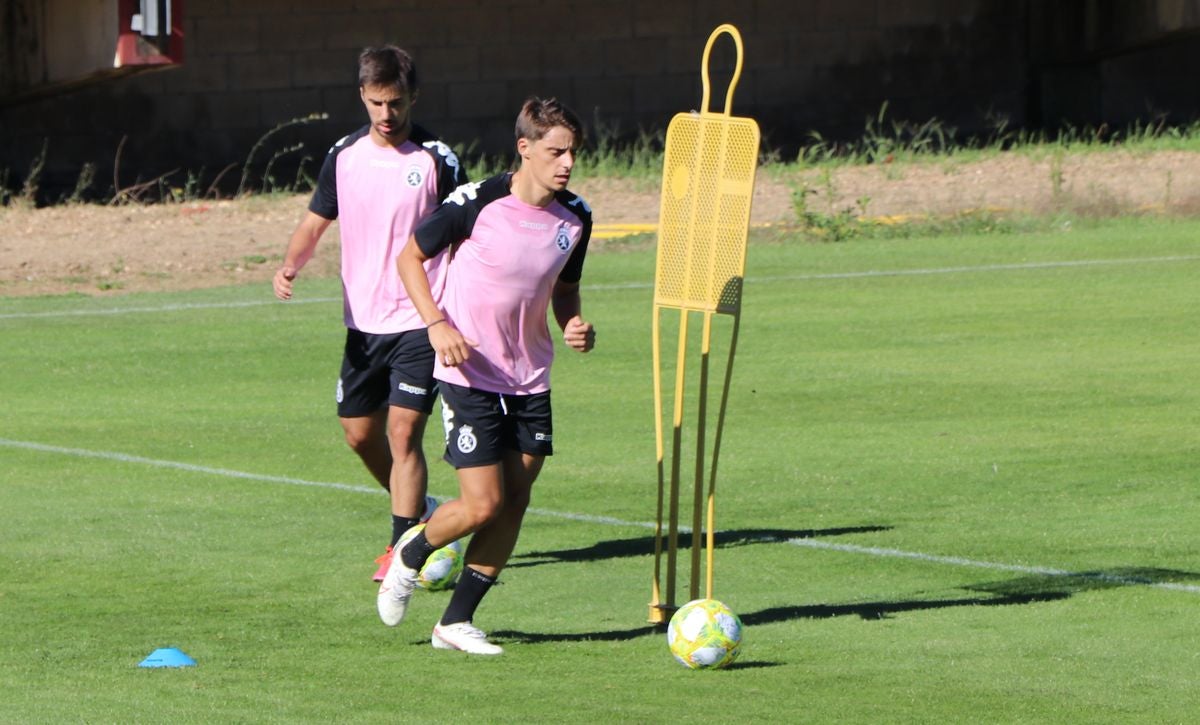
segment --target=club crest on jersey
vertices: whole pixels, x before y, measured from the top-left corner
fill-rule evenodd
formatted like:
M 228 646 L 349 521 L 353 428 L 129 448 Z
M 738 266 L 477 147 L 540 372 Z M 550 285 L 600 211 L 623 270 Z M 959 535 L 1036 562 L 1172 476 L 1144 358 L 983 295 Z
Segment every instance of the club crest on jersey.
M 419 166 L 415 165 L 410 165 L 406 171 L 405 180 L 410 187 L 419 187 L 423 181 L 423 177 Z
M 557 233 L 555 241 L 556 246 L 564 253 L 570 249 L 571 243 L 571 238 L 566 228 L 560 227 Z
M 473 426 L 464 426 L 459 429 L 459 434 L 457 440 L 457 446 L 460 452 L 465 453 L 471 453 L 477 448 L 477 439 L 473 432 Z

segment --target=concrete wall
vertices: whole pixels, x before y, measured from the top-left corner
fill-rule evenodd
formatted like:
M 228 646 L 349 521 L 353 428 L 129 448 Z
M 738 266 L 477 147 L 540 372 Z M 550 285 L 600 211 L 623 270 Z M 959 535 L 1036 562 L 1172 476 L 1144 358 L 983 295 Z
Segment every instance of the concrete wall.
M 115 76 L 114 55 L 118 40 L 118 0 L 3 0 L 0 10 L 0 86 L 0 100 L 44 89 L 56 92 L 95 76 Z
M 1036 124 L 1053 127 L 1062 123 L 1120 128 L 1133 123 L 1184 122 L 1193 120 L 1200 111 L 1200 95 L 1195 92 L 1196 79 L 1200 73 L 1200 0 L 1057 0 L 1051 3 L 1030 3 L 1029 66 L 1034 83 L 1029 116 Z
M 699 59 L 710 31 L 724 21 L 739 26 L 745 42 L 745 68 L 735 96 L 734 113 L 758 118 L 767 145 L 792 151 L 812 130 L 834 139 L 860 137 L 866 120 L 888 102 L 890 117 L 921 122 L 935 117 L 964 133 L 983 133 L 998 119 L 1023 127 L 1039 111 L 1040 71 L 1030 62 L 1030 8 L 1043 4 L 1026 0 L 507 0 L 353 0 L 187 0 L 185 17 L 186 57 L 181 67 L 116 80 L 47 100 L 0 108 L 0 125 L 7 141 L 0 149 L 0 172 L 9 169 L 11 187 L 46 144 L 45 186 L 70 186 L 84 163 L 96 164 L 106 185 L 118 165 L 120 186 L 175 170 L 171 183 L 181 187 L 189 172 L 195 185 L 206 186 L 225 168 L 225 188 L 249 168 L 251 183 L 274 153 L 282 184 L 294 178 L 288 165 L 307 157 L 306 167 L 312 174 L 329 144 L 364 120 L 355 85 L 355 57 L 364 45 L 393 42 L 410 49 L 418 59 L 423 85 L 417 112 L 419 120 L 452 142 L 495 153 L 510 149 L 513 115 L 528 94 L 555 95 L 569 103 L 591 124 L 622 135 L 665 128 L 672 114 L 699 106 Z M 723 104 L 733 45 L 724 38 L 713 51 L 713 98 Z M 299 124 L 290 122 L 313 113 L 329 113 L 329 120 Z M 250 150 L 270 132 L 247 165 Z

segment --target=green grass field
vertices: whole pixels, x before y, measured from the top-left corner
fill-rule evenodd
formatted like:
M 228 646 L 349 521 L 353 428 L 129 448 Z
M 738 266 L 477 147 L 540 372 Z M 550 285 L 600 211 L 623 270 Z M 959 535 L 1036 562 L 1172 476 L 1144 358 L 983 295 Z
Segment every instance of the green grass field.
M 265 285 L 176 294 L 0 299 L 0 710 L 3 722 L 463 722 L 1069 722 L 1191 722 L 1200 708 L 1196 612 L 1200 604 L 1200 503 L 1194 481 L 1200 453 L 1200 340 L 1197 336 L 1200 222 L 1130 219 L 1047 233 L 815 244 L 760 239 L 750 245 L 741 330 L 719 470 L 715 594 L 741 615 L 747 629 L 741 658 L 725 672 L 689 672 L 671 661 L 663 636 L 647 626 L 656 477 L 650 341 L 652 250 L 593 254 L 585 271 L 584 309 L 599 330 L 597 349 L 587 357 L 560 351 L 554 378 L 558 454 L 545 467 L 513 562 L 476 619 L 507 651 L 500 659 L 433 651 L 427 637 L 449 594 L 418 592 L 406 621 L 393 631 L 377 622 L 371 573 L 388 531 L 386 500 L 341 440 L 332 400 L 342 334 L 337 282 L 304 280 L 295 303 L 276 303 Z M 137 663 L 158 647 L 179 647 L 199 664 L 179 669 L 141 669 Z M 434 460 L 430 493 L 454 494 L 452 470 Z M 440 447 L 433 424 L 427 450 Z

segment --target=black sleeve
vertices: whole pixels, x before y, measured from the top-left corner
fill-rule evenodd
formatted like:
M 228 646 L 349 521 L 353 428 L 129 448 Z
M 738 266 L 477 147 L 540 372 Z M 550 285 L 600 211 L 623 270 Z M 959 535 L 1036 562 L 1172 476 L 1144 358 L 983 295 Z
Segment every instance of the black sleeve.
M 420 223 L 414 233 L 419 247 L 426 256 L 431 257 L 446 248 L 469 238 L 481 210 L 489 204 L 510 194 L 508 173 L 503 173 L 478 182 L 464 184 L 455 189 L 437 209 Z
M 316 187 L 308 207 L 309 211 L 323 218 L 331 220 L 338 219 L 338 210 L 336 180 L 336 149 L 339 147 L 335 146 L 330 149 L 325 158 L 319 173 Z
M 474 202 L 474 195 L 469 193 L 479 184 L 467 184 L 455 191 L 435 210 L 420 222 L 414 232 L 414 236 L 421 251 L 428 257 L 436 256 L 442 250 L 467 238 L 472 228 L 478 212 Z
M 437 193 L 439 202 L 443 201 L 456 189 L 469 181 L 465 167 L 452 149 L 445 143 L 420 126 L 415 124 L 410 138 L 421 146 L 433 158 L 437 182 Z
M 565 266 L 557 278 L 564 283 L 578 283 L 582 276 L 582 271 L 585 257 L 592 230 L 592 218 L 591 209 L 582 198 L 572 194 L 564 199 L 566 208 L 570 210 L 578 216 L 583 227 L 580 239 L 572 251 Z
M 439 201 L 444 201 L 454 190 L 468 182 L 469 178 L 464 165 L 454 151 L 439 140 L 437 148 L 437 189 Z
M 308 208 L 312 212 L 326 219 L 333 220 L 338 218 L 338 199 L 336 179 L 337 157 L 341 151 L 351 146 L 370 131 L 370 125 L 367 124 L 340 139 L 331 146 L 325 158 L 318 176 L 317 185 Z
M 586 254 L 589 239 L 589 235 L 585 233 L 573 250 L 566 264 L 559 275 L 559 280 L 565 283 L 577 283 L 581 280 L 584 261 Z

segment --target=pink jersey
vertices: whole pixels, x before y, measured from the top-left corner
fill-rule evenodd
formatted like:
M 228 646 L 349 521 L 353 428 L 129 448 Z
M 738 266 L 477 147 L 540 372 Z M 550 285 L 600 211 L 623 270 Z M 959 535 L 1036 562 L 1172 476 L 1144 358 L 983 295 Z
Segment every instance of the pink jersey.
M 408 297 L 395 267 L 395 259 L 421 219 L 429 214 L 449 192 L 466 179 L 457 158 L 447 146 L 416 126 L 406 142 L 397 147 L 376 145 L 369 136 L 369 125 L 340 140 L 331 148 L 319 176 L 318 185 L 309 208 L 319 216 L 339 221 L 345 326 L 372 334 L 396 333 L 423 327 L 423 323 Z M 444 282 L 444 257 L 438 257 L 425 264 L 432 288 L 438 295 Z
M 416 239 L 424 255 L 433 256 L 455 244 L 439 306 L 445 316 L 468 340 L 478 344 L 464 364 L 454 367 L 443 366 L 440 360 L 435 364 L 435 379 L 494 393 L 522 395 L 544 392 L 550 389 L 550 369 L 554 354 L 554 340 L 550 334 L 547 317 L 554 281 L 579 282 L 591 228 L 591 212 L 584 200 L 569 191 L 559 192 L 547 207 L 536 207 L 523 202 L 510 192 L 510 174 L 502 174 L 478 183 L 461 186 L 416 230 Z

